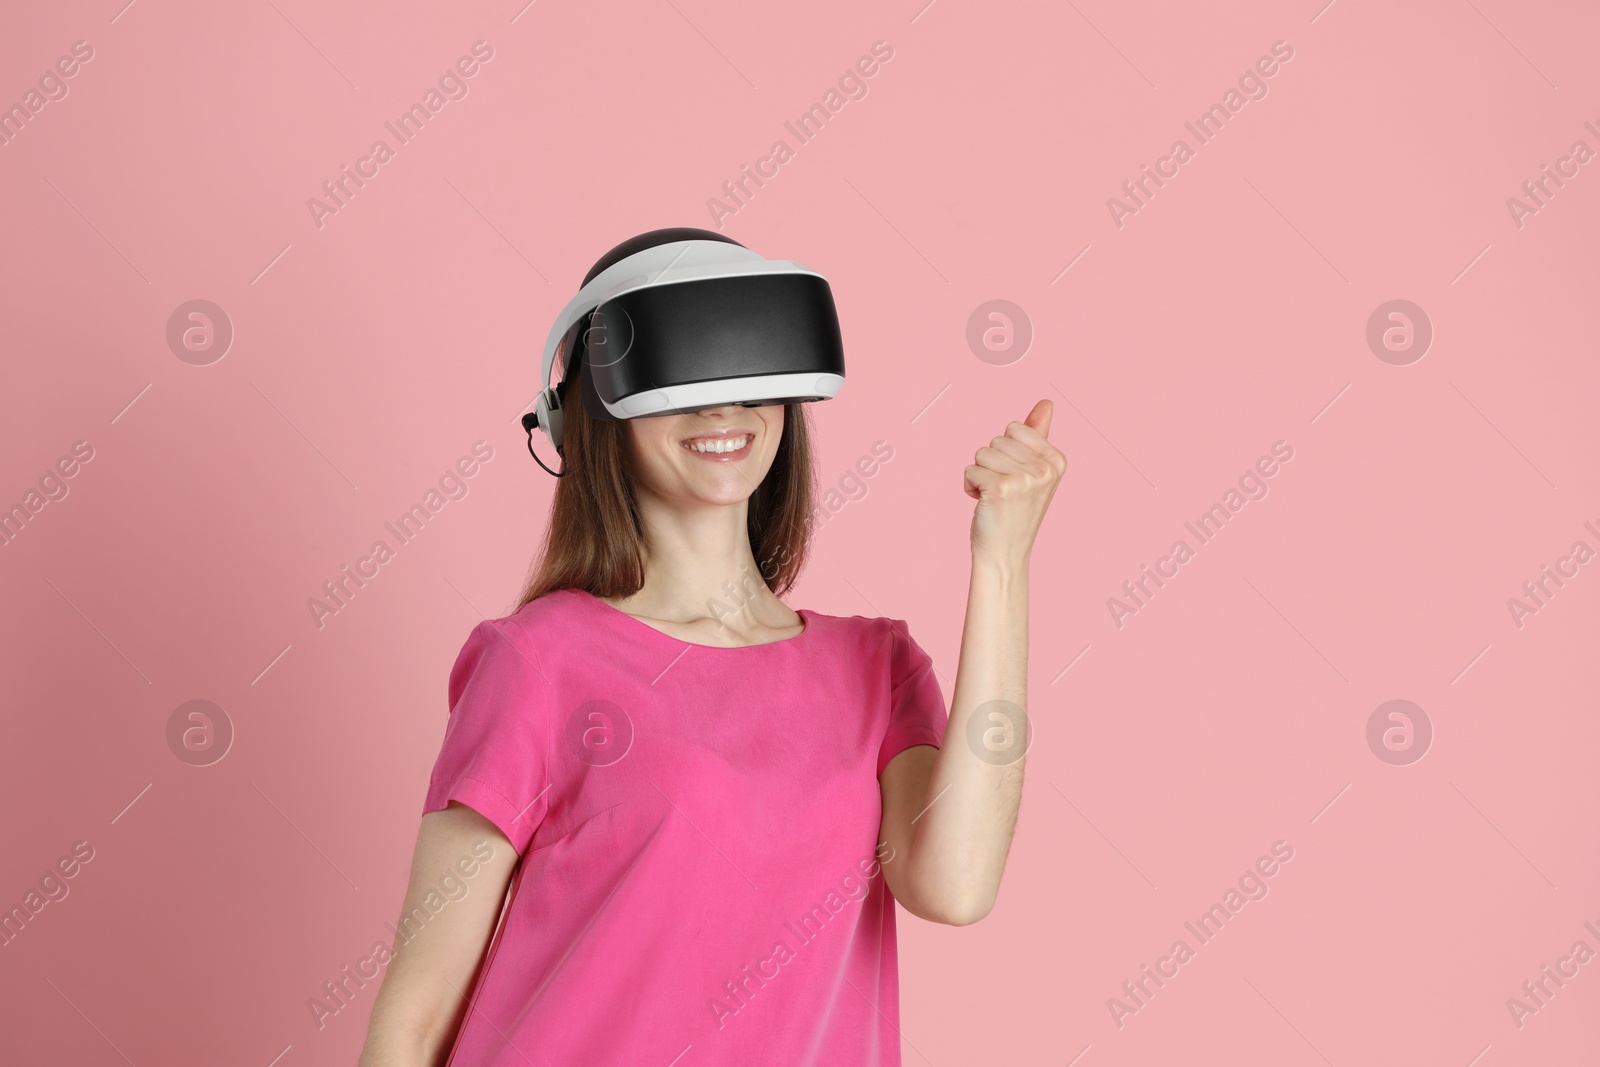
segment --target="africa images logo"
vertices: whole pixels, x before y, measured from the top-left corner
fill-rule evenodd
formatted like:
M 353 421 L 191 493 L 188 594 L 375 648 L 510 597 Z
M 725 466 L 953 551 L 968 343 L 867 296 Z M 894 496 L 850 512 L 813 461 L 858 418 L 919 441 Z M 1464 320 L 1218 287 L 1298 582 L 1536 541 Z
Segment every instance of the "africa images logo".
M 494 48 L 481 38 L 471 46 L 472 56 L 463 55 L 437 79 L 437 87 L 430 86 L 419 101 L 414 103 L 391 122 L 386 121 L 383 126 L 395 140 L 394 147 L 381 137 L 374 141 L 368 154 L 357 159 L 353 171 L 349 164 L 342 165 L 339 177 L 324 182 L 322 188 L 326 200 L 311 197 L 305 202 L 317 230 L 324 228 L 325 217 L 338 214 L 368 181 L 377 177 L 382 166 L 394 159 L 398 150 L 420 134 L 432 117 L 442 111 L 448 102 L 466 99 L 470 89 L 467 80 L 475 76 L 495 55 Z

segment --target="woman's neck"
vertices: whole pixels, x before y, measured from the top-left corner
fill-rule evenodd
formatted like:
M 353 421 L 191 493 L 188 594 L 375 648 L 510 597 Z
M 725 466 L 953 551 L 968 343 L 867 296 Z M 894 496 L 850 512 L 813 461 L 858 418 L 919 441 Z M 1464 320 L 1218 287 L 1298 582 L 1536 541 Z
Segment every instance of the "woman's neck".
M 645 579 L 640 589 L 629 596 L 607 599 L 613 607 L 646 620 L 677 625 L 731 644 L 760 643 L 792 636 L 802 623 L 798 615 L 772 593 L 762 575 L 776 573 L 775 561 L 768 561 L 764 570 L 752 553 L 747 525 L 748 501 L 712 506 L 685 508 L 647 497 L 639 502 L 645 545 Z

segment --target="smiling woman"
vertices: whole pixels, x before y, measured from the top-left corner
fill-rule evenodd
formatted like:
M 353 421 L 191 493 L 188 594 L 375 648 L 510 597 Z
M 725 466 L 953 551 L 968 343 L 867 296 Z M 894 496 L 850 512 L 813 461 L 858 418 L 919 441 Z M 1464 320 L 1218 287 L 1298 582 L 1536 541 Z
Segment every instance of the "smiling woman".
M 361 1067 L 447 1062 L 454 1067 L 510 1067 L 527 1063 L 867 1064 L 900 1065 L 896 912 L 956 926 L 978 921 L 993 905 L 1016 817 L 1025 751 L 974 753 L 965 742 L 977 706 L 1001 699 L 1022 710 L 1026 655 L 1026 557 L 1066 459 L 1047 442 L 1049 400 L 978 452 L 963 481 L 974 500 L 973 577 L 950 715 L 932 661 L 900 618 L 832 615 L 783 603 L 806 561 L 816 484 L 806 400 L 830 396 L 844 378 L 833 310 L 819 275 L 790 261 L 758 261 L 706 231 L 675 229 L 635 237 L 601 259 L 546 341 L 544 372 L 562 363 L 560 387 L 546 387 L 525 427 L 545 429 L 562 458 L 545 541 L 515 612 L 472 628 L 448 678 L 449 717 L 424 801 L 408 900 L 427 891 L 436 865 L 476 834 L 507 845 L 513 861 L 484 873 L 484 892 L 429 926 L 385 974 Z M 632 303 L 623 351 L 598 374 L 577 347 L 614 280 L 655 289 Z M 783 282 L 752 308 L 743 285 L 719 285 L 739 268 Z M 648 257 L 651 237 L 683 249 Z M 639 397 L 659 414 L 632 414 Z

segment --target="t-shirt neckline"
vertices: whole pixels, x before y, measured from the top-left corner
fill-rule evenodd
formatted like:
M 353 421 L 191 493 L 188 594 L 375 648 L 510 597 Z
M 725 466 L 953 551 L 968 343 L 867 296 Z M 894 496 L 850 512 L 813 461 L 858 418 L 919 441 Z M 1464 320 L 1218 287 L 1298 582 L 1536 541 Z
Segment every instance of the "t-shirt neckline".
M 632 627 L 644 630 L 660 639 L 669 641 L 676 645 L 684 645 L 716 651 L 734 651 L 797 644 L 811 632 L 814 622 L 814 613 L 805 608 L 794 609 L 802 618 L 805 624 L 800 633 L 791 637 L 773 641 L 737 646 L 718 646 L 683 640 L 656 628 L 606 602 L 601 598 L 584 590 L 572 587 L 571 591 L 592 602 L 604 613 L 613 616 Z

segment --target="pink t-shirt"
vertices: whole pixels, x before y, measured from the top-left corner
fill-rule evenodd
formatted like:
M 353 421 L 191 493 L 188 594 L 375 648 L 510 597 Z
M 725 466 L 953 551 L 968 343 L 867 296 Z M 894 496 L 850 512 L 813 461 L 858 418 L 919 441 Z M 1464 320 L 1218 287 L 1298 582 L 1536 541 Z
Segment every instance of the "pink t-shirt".
M 682 642 L 582 591 L 567 588 L 536 599 L 507 618 L 482 622 L 471 631 L 449 677 L 450 716 L 422 809 L 428 813 L 457 799 L 496 823 L 522 857 L 450 1061 L 451 1067 L 809 1065 L 900 1065 L 895 909 L 880 868 L 895 857 L 880 841 L 881 798 L 877 776 L 893 756 L 913 745 L 941 745 L 948 713 L 929 658 L 898 620 L 799 612 L 807 626 L 796 638 L 730 649 Z

